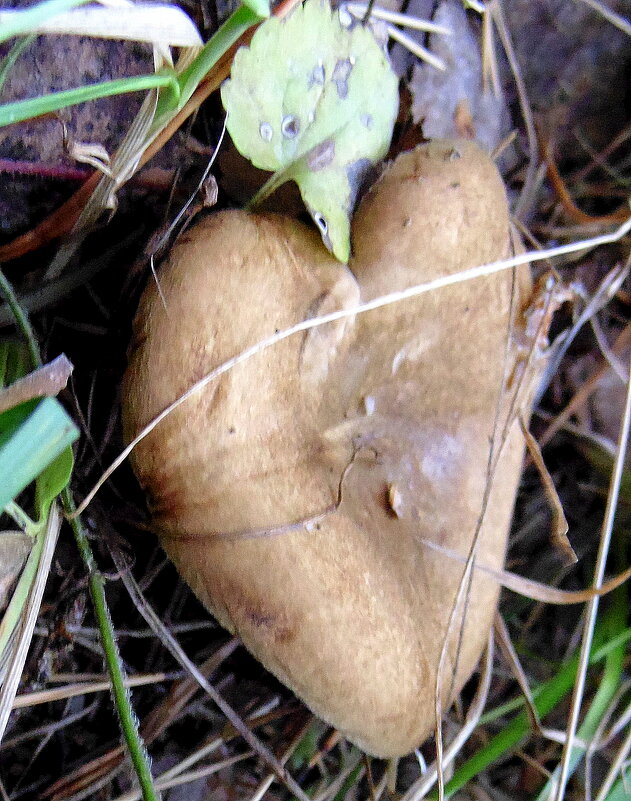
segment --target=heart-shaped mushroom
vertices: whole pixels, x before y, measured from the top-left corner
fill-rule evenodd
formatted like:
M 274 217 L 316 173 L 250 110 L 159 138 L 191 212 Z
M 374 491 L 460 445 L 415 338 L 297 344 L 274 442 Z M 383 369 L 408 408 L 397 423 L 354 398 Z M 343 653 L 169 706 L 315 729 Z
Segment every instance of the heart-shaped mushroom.
M 490 443 L 498 421 L 502 431 L 512 395 L 507 382 L 518 356 L 509 328 L 530 294 L 530 275 L 525 268 L 515 277 L 507 272 L 459 284 L 338 321 L 286 339 L 238 365 L 182 405 L 137 446 L 132 459 L 137 476 L 149 494 L 154 527 L 184 577 L 224 627 L 237 632 L 249 650 L 318 714 L 371 754 L 389 758 L 412 751 L 433 729 L 435 676 L 450 611 L 465 566 L 452 553 L 467 554 L 483 511 Z M 128 439 L 204 374 L 255 343 L 302 320 L 510 255 L 509 217 L 503 184 L 491 160 L 475 145 L 464 142 L 435 142 L 398 157 L 365 196 L 353 220 L 353 257 L 348 268 L 329 256 L 316 233 L 286 217 L 230 211 L 210 216 L 182 236 L 159 275 L 161 295 L 151 282 L 141 302 L 124 390 L 124 423 Z M 475 571 L 464 615 L 450 633 L 444 685 L 454 696 L 474 670 L 488 637 L 499 590 L 493 579 Z M 502 449 L 484 512 L 477 558 L 488 566 L 502 567 L 524 442 L 515 422 Z M 528 414 L 527 399 L 516 405 Z

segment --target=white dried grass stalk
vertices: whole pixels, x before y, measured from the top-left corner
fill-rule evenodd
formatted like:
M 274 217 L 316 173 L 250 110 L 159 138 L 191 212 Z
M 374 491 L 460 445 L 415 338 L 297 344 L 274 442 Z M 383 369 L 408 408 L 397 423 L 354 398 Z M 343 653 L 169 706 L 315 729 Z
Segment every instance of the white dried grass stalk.
M 127 40 L 154 43 L 177 47 L 201 47 L 203 42 L 197 28 L 187 14 L 177 7 L 160 3 L 150 3 L 139 5 L 117 5 L 113 7 L 98 7 L 78 8 L 56 16 L 43 22 L 31 31 L 38 34 L 68 34 L 110 39 Z M 6 24 L 11 24 L 23 12 L 16 10 L 0 11 L 0 28 Z

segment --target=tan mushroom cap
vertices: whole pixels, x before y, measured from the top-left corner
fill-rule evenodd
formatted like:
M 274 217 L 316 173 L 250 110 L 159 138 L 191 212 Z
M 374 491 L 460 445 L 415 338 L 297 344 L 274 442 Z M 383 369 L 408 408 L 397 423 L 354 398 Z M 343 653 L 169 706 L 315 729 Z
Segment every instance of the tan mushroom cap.
M 400 756 L 418 746 L 434 729 L 434 680 L 450 611 L 464 566 L 446 552 L 467 555 L 482 510 L 491 440 L 498 408 L 502 430 L 511 391 L 503 385 L 516 357 L 508 339 L 512 296 L 518 311 L 530 292 L 528 272 L 523 270 L 514 286 L 510 271 L 447 288 L 290 337 L 232 369 L 176 410 L 135 449 L 133 467 L 149 495 L 154 524 L 166 549 L 193 590 L 226 628 L 239 634 L 247 648 L 316 713 L 369 753 L 383 757 Z M 184 234 L 159 275 L 164 304 L 152 282 L 141 301 L 124 389 L 124 423 L 128 439 L 197 379 L 254 343 L 304 319 L 509 255 L 508 209 L 502 182 L 490 160 L 471 142 L 433 143 L 398 158 L 365 197 L 353 222 L 354 255 L 348 269 L 328 255 L 315 233 L 293 219 L 231 211 L 212 215 Z M 452 631 L 444 685 L 453 698 L 474 670 L 487 641 L 499 594 L 496 583 L 476 572 L 469 592 L 465 622 Z M 522 436 L 513 424 L 499 460 L 482 525 L 478 559 L 501 568 L 522 458 Z

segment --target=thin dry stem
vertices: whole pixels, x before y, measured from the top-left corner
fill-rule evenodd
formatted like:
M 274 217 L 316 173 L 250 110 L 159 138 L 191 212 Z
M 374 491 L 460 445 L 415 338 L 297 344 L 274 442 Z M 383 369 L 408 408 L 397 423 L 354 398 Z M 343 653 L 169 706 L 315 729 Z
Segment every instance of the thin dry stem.
M 109 680 L 95 682 L 80 682 L 56 688 L 28 693 L 16 696 L 13 703 L 13 709 L 32 707 L 38 705 L 95 693 L 108 691 L 112 688 Z M 124 682 L 125 686 L 129 688 L 151 685 L 163 682 L 169 677 L 165 672 L 127 678 Z
M 583 631 L 580 655 L 567 728 L 567 737 L 560 764 L 560 774 L 557 787 L 550 796 L 558 801 L 563 801 L 570 770 L 570 763 L 583 696 L 591 647 L 599 602 L 598 597 L 594 597 L 588 604 Z M 610 544 L 621 481 L 624 468 L 629 434 L 631 427 L 631 381 L 628 381 L 626 402 L 619 436 L 617 453 L 612 474 L 598 552 L 593 587 L 597 590 L 602 587 L 606 562 Z
M 578 0 L 598 12 L 599 14 L 609 22 L 627 35 L 631 37 L 631 24 L 628 19 L 618 14 L 598 0 Z
M 490 0 L 486 5 L 486 12 L 491 14 L 507 57 L 516 87 L 527 136 L 529 152 L 529 157 L 525 180 L 514 212 L 516 217 L 523 218 L 527 215 L 534 201 L 534 191 L 536 184 L 538 146 L 534 120 L 525 82 L 513 47 L 500 0 Z
M 455 738 L 445 751 L 442 765 L 443 769 L 451 764 L 460 751 L 462 747 L 477 726 L 485 705 L 490 687 L 492 675 L 493 655 L 493 635 L 491 631 L 485 658 L 483 662 L 478 687 L 464 722 Z M 438 764 L 434 763 L 409 789 L 399 801 L 420 801 L 436 783 L 439 773 Z
M 274 755 L 248 727 L 236 712 L 202 674 L 197 666 L 190 660 L 174 637 L 145 599 L 135 580 L 117 552 L 112 550 L 112 556 L 126 588 L 140 613 L 162 642 L 183 668 L 188 671 L 204 691 L 208 694 L 215 704 L 257 755 L 263 759 L 274 771 L 277 776 L 300 801 L 311 801 L 308 797 Z
M 501 652 L 509 666 L 514 677 L 518 684 L 526 703 L 526 708 L 533 730 L 540 733 L 541 731 L 541 722 L 527 678 L 520 661 L 511 641 L 509 632 L 505 622 L 498 609 L 495 616 L 494 628 L 496 636 Z
M 0 742 L 4 733 L 13 705 L 23 668 L 31 641 L 33 631 L 40 609 L 41 602 L 62 521 L 61 515 L 57 504 L 53 504 L 50 509 L 45 532 L 39 535 L 45 537 L 34 580 L 19 622 L 15 638 L 11 647 L 10 661 L 2 683 L 2 689 L 0 695 Z

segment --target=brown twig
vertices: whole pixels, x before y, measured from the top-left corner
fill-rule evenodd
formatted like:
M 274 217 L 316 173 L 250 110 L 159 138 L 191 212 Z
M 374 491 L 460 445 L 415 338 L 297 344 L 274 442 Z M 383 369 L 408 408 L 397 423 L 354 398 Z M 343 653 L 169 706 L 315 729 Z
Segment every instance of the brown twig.
M 575 203 L 559 171 L 554 159 L 549 142 L 543 136 L 539 130 L 539 145 L 542 158 L 546 164 L 548 178 L 557 197 L 567 215 L 573 223 L 608 225 L 623 222 L 630 218 L 631 214 L 626 203 L 615 211 L 609 214 L 596 216 L 585 213 Z

